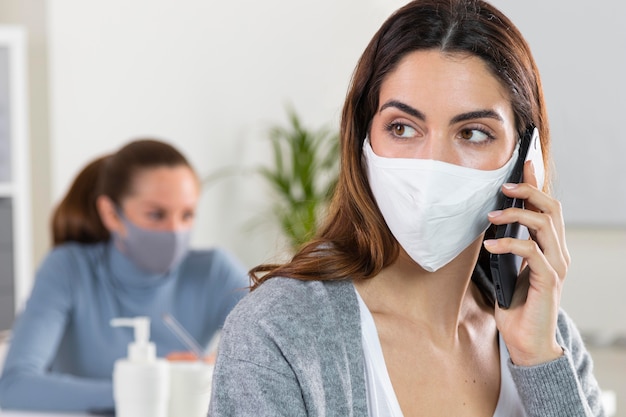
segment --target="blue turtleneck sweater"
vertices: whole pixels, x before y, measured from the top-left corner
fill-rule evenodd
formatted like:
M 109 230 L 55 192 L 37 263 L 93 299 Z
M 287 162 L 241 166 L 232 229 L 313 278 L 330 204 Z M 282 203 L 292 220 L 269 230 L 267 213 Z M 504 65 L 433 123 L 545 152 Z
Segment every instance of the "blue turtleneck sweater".
M 133 340 L 132 328 L 111 328 L 110 319 L 117 317 L 147 316 L 151 318 L 151 340 L 156 344 L 158 356 L 162 357 L 173 351 L 188 350 L 162 322 L 163 313 L 170 313 L 205 348 L 233 307 L 247 292 L 248 280 L 246 270 L 235 258 L 222 250 L 191 251 L 177 267 L 165 275 L 155 275 L 141 270 L 109 242 L 93 245 L 65 244 L 51 251 L 40 266 L 30 298 L 15 324 L 0 383 L 0 407 L 8 409 L 55 410 L 78 411 L 113 408 L 112 373 L 115 360 L 126 357 L 128 344 Z

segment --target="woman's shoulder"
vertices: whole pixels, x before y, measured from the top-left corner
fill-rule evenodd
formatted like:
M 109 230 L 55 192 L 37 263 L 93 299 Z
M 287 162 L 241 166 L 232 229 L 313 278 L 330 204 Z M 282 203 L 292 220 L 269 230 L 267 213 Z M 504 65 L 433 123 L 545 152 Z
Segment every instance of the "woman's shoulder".
M 185 258 L 184 262 L 188 267 L 195 268 L 200 268 L 205 270 L 209 267 L 232 266 L 238 267 L 243 269 L 243 266 L 240 260 L 231 252 L 225 248 L 217 247 L 211 247 L 213 248 L 197 249 L 196 248 L 189 250 Z
M 288 278 L 276 277 L 268 280 L 243 298 L 229 315 L 223 328 L 220 352 L 232 358 L 241 357 L 274 367 L 276 349 L 283 354 L 301 355 L 304 351 L 312 355 L 320 350 L 335 349 L 339 350 L 352 345 L 360 339 L 360 315 L 355 291 L 351 281 L 304 281 Z
M 333 325 L 338 321 L 359 322 L 358 304 L 352 283 L 348 280 L 336 281 L 305 281 L 289 278 L 277 277 L 268 280 L 244 297 L 226 319 L 225 327 L 247 329 L 250 325 L 250 318 L 254 317 L 255 323 L 266 330 L 270 328 L 281 329 L 288 332 L 292 327 L 313 328 L 329 325 Z
M 39 265 L 36 272 L 35 281 L 37 287 L 45 288 L 47 292 L 52 288 L 63 288 L 69 293 L 78 281 L 84 281 L 92 276 L 104 258 L 105 248 L 106 244 L 82 244 L 73 242 L 69 242 L 57 246 L 50 250 Z
M 216 247 L 208 249 L 194 249 L 189 251 L 181 265 L 180 276 L 185 278 L 185 281 L 196 282 L 203 282 L 208 285 L 212 282 L 219 281 L 223 285 L 233 285 L 237 287 L 247 287 L 249 282 L 247 271 L 243 264 L 234 254 L 223 248 Z
M 68 242 L 60 245 L 56 246 L 49 251 L 42 262 L 41 268 L 52 267 L 56 268 L 65 266 L 74 268 L 82 264 L 90 264 L 97 260 L 102 258 L 106 250 L 107 243 L 103 242 L 101 243 L 87 244 L 72 242 Z
M 223 261 L 229 260 L 235 258 L 233 254 L 229 251 L 224 248 L 218 247 L 213 247 L 209 248 L 194 248 L 189 250 L 185 258 L 185 262 L 202 263 L 207 263 Z
M 352 283 L 348 280 L 334 281 L 308 281 L 282 277 L 276 277 L 266 281 L 248 295 L 240 308 L 246 309 L 251 308 L 268 312 L 277 310 L 290 311 L 304 310 L 327 304 L 331 305 L 345 298 L 338 293 L 348 294 L 354 291 Z

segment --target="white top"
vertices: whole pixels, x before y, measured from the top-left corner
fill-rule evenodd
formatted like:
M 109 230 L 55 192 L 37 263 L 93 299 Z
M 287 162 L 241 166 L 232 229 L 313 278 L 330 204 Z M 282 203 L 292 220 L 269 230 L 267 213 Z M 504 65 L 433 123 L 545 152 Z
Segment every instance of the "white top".
M 365 372 L 368 407 L 370 417 L 404 417 L 390 380 L 385 363 L 376 327 L 371 313 L 356 290 L 361 316 L 362 339 L 365 361 Z M 499 339 L 501 380 L 499 397 L 494 417 L 527 417 L 515 386 L 507 364 L 509 360 L 509 354 L 501 337 Z

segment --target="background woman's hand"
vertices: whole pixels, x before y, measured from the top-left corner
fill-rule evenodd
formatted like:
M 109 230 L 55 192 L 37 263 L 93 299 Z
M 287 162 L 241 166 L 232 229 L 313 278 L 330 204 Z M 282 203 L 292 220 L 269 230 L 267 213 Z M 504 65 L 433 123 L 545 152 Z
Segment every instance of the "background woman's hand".
M 532 163 L 527 162 L 524 167 L 524 178 L 529 179 L 523 184 L 505 184 L 501 190 L 506 196 L 524 199 L 526 209 L 511 208 L 490 213 L 489 220 L 496 225 L 518 222 L 528 228 L 532 239 L 524 240 L 505 238 L 494 240 L 487 240 L 483 243 L 488 251 L 495 254 L 512 253 L 524 258 L 523 269 L 517 281 L 516 289 L 509 309 L 502 309 L 496 305 L 495 317 L 497 326 L 507 346 L 512 360 L 516 365 L 529 366 L 547 362 L 562 356 L 562 349 L 556 341 L 556 328 L 562 288 L 570 261 L 570 257 L 566 245 L 563 217 L 560 203 L 537 188 Z
M 166 358 L 169 361 L 182 361 L 191 362 L 199 360 L 198 356 L 194 353 L 189 351 L 175 351 L 177 352 L 172 352 L 167 355 Z M 215 353 L 203 356 L 202 361 L 210 364 L 214 364 L 216 356 Z

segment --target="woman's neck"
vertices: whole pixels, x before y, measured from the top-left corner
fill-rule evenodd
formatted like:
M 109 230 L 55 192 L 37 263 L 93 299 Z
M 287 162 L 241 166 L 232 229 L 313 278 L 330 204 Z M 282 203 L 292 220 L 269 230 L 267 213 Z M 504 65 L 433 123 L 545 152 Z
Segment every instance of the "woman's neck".
M 165 274 L 160 274 L 146 271 L 137 266 L 135 262 L 127 256 L 112 238 L 108 245 L 108 271 L 111 275 L 111 278 L 115 281 L 116 285 L 120 285 L 128 290 L 132 288 L 141 290 L 155 288 L 173 280 L 177 273 L 177 268 Z
M 459 330 L 469 321 L 473 321 L 479 315 L 483 317 L 486 306 L 477 287 L 471 284 L 471 276 L 478 257 L 482 240 L 482 235 L 452 261 L 435 272 L 427 272 L 417 264 L 402 250 L 397 260 L 371 279 L 355 282 L 356 288 L 373 315 L 381 314 L 412 322 L 431 335 L 434 340 L 440 340 L 442 344 L 457 342 Z

